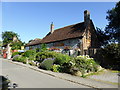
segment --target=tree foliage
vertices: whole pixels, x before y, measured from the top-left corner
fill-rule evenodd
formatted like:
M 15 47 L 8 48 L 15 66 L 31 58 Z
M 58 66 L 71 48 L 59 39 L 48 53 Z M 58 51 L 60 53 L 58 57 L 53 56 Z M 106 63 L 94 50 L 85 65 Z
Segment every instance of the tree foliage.
M 106 67 L 109 66 L 114 69 L 119 69 L 120 70 L 119 66 L 120 64 L 120 44 L 115 44 L 113 43 L 106 46 L 106 47 L 102 49 L 102 55 L 104 60 L 104 64 Z
M 108 14 L 106 18 L 109 22 L 109 23 L 106 27 L 106 32 L 109 36 L 110 34 L 111 40 L 120 42 L 120 0 L 117 4 L 116 2 L 116 6 L 113 8 L 111 9 L 113 10 L 108 10 L 107 13 Z
M 6 32 L 2 32 L 3 45 L 7 45 L 9 43 L 13 41 L 13 37 L 16 36 L 18 39 L 18 34 L 14 32 L 10 31 L 4 31 Z
M 2 41 L 0 41 L 0 49 L 2 46 Z
M 96 32 L 98 40 L 99 40 L 100 46 L 106 46 L 104 45 L 108 44 L 108 40 L 110 39 L 109 35 L 105 34 L 107 33 L 101 29 L 97 27 L 96 28 Z
M 25 44 L 21 42 L 23 41 L 19 41 L 17 42 L 12 42 L 11 45 L 12 49 L 11 47 L 12 50 L 17 50 L 21 49 L 21 45 L 22 46 Z

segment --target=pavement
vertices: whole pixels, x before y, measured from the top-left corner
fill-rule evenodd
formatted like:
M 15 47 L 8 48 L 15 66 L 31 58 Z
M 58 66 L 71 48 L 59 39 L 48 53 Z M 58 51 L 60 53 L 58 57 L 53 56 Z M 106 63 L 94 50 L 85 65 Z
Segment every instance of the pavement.
M 113 73 L 109 71 L 105 71 L 105 72 L 99 75 L 93 75 L 86 77 L 88 78 L 77 77 L 79 76 L 74 76 L 69 74 L 63 73 L 54 72 L 41 69 L 39 69 L 39 68 L 35 66 L 31 66 L 27 64 L 25 64 L 18 62 L 14 62 L 10 60 L 4 59 L 12 63 L 23 66 L 24 67 L 26 67 L 42 73 L 55 77 L 61 79 L 74 83 L 90 87 L 91 88 L 93 88 L 103 90 L 106 88 L 110 88 L 113 89 L 114 87 L 114 90 L 118 90 L 118 89 L 120 90 L 120 86 L 119 88 L 120 83 L 119 83 L 120 79 L 120 76 L 119 78 L 118 73 Z M 118 86 L 118 82 L 119 84 Z
M 113 72 L 110 70 L 104 70 L 104 72 L 100 72 L 98 75 L 94 75 L 88 76 L 88 78 L 101 81 L 108 83 L 116 84 L 120 83 L 119 80 L 119 78 L 117 77 L 119 77 L 117 72 Z

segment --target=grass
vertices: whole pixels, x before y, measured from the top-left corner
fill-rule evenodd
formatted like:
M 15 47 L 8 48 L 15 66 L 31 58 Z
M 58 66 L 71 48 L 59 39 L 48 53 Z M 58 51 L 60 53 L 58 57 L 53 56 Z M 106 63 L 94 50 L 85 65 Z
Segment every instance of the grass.
M 120 71 L 116 70 L 112 70 L 108 69 L 108 71 L 111 71 L 113 73 L 120 73 Z
M 111 71 L 114 73 L 120 73 L 120 71 Z
M 84 76 L 87 77 L 93 75 L 99 75 L 103 73 L 105 69 L 103 69 L 97 72 L 94 72 L 87 75 Z
M 92 78 L 92 80 L 98 81 L 111 84 L 116 85 L 120 85 L 119 81 L 118 83 L 114 82 L 106 81 L 95 79 Z

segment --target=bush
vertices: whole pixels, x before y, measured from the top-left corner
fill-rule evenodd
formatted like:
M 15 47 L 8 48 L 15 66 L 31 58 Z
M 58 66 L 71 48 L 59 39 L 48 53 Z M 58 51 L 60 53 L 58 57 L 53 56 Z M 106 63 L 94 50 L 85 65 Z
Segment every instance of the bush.
M 13 58 L 15 55 L 20 55 L 22 53 L 18 52 L 13 52 L 12 55 Z
M 72 64 L 68 62 L 63 64 L 62 64 L 60 68 L 61 72 L 70 73 L 71 75 Z
M 53 63 L 61 65 L 70 61 L 71 57 L 70 56 L 59 53 L 51 51 L 46 51 L 44 52 L 38 52 L 36 56 L 36 60 L 40 62 L 40 64 L 43 60 L 44 62 L 44 59 L 50 58 L 54 58 L 55 60 L 55 62 Z
M 92 71 L 93 72 L 97 72 L 97 69 L 99 65 L 95 62 L 93 58 L 89 58 L 88 56 L 79 56 L 75 58 L 75 67 L 76 67 L 80 70 L 82 74 L 87 73 Z
M 24 63 L 25 65 L 27 62 L 27 57 L 21 57 L 19 58 L 20 60 L 19 61 Z
M 53 66 L 54 60 L 52 59 L 47 59 L 45 60 L 41 63 L 40 68 L 47 70 L 51 70 L 52 68 L 52 64 Z
M 59 53 L 57 53 L 55 57 L 55 64 L 63 65 L 64 63 L 68 63 L 71 59 L 71 57 L 67 55 Z
M 60 65 L 58 65 L 54 64 L 52 67 L 52 71 L 56 72 L 60 72 L 61 70 L 60 69 Z
M 23 56 L 28 58 L 30 60 L 35 60 L 36 50 L 26 50 L 28 51 L 24 52 Z
M 50 58 L 54 58 L 56 56 L 53 55 L 54 51 L 53 53 L 51 52 L 46 51 L 44 52 L 38 52 L 36 55 L 36 60 L 41 63 L 44 59 Z
M 21 56 L 20 55 L 16 55 L 13 57 L 13 61 L 19 61 Z
M 28 57 L 24 57 L 20 55 L 17 55 L 13 57 L 13 61 L 22 62 L 25 64 L 26 64 L 27 58 Z
M 113 43 L 106 46 L 106 47 L 101 50 L 101 53 L 103 57 L 103 64 L 105 64 L 105 67 L 109 67 L 107 68 L 111 67 L 111 69 L 115 69 L 120 70 L 119 66 L 120 64 L 120 44 L 115 44 Z

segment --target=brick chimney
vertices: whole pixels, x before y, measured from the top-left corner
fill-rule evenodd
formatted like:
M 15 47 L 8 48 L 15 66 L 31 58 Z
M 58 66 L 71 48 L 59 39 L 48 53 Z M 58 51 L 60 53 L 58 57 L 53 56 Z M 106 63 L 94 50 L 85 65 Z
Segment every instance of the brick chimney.
M 50 28 L 50 32 L 53 33 L 54 31 L 54 25 L 52 21 Z
M 85 10 L 84 13 L 84 22 L 86 24 L 84 24 L 86 28 L 90 22 L 90 12 L 87 10 Z

